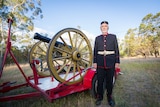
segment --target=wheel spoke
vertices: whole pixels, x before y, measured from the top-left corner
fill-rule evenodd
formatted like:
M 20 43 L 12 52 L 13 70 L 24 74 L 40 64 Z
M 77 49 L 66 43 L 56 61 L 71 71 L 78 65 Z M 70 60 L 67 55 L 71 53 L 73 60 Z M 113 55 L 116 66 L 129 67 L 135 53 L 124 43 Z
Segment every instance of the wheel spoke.
M 75 37 L 75 47 L 77 47 L 77 36 L 78 34 L 76 32 Z
M 68 54 L 71 54 L 71 52 L 70 52 L 58 47 L 54 47 L 57 51 L 62 52 L 64 52 Z
M 60 38 L 63 42 L 66 47 L 67 47 L 70 52 L 71 49 L 69 47 L 69 46 L 64 40 L 61 36 Z
M 89 63 L 90 63 L 90 61 L 83 58 L 82 59 L 81 61 L 85 61 Z
M 83 41 L 83 40 L 82 38 L 79 44 L 78 49 L 80 49 L 80 47 Z
M 70 32 L 68 32 L 70 42 L 72 47 L 73 47 L 73 41 L 72 41 Z
M 81 72 L 79 64 L 77 62 L 77 69 L 80 74 L 80 77 L 82 77 L 82 72 Z
M 65 56 L 63 57 L 53 58 L 53 61 L 57 60 L 68 59 L 72 57 L 70 56 Z
M 75 76 L 76 70 L 76 62 L 74 62 L 73 72 L 73 76 Z M 75 78 L 72 80 L 75 81 Z
M 88 45 L 85 46 L 81 49 L 78 51 L 83 52 L 81 51 L 88 48 Z
M 67 77 L 70 71 L 72 66 L 72 62 L 71 62 L 66 72 L 64 79 L 66 80 Z
M 39 46 L 38 47 L 39 49 L 46 54 L 46 51 Z
M 81 53 L 81 55 L 83 55 L 92 54 L 89 52 L 87 53 Z
M 58 60 L 54 60 L 54 61 L 58 66 L 62 65 L 56 61 Z
M 48 48 L 48 44 L 46 43 L 44 43 L 45 48 L 47 49 Z
M 70 61 L 69 59 L 68 62 L 67 62 L 63 65 L 59 68 L 61 69 L 58 69 L 57 73 L 59 74 Z
M 35 52 L 34 51 L 33 56 L 39 55 L 37 56 L 44 56 L 44 58 L 46 54 L 45 54 Z
M 77 62 L 84 68 L 88 67 L 89 63 L 89 61 L 85 61 L 81 60 L 82 61 Z

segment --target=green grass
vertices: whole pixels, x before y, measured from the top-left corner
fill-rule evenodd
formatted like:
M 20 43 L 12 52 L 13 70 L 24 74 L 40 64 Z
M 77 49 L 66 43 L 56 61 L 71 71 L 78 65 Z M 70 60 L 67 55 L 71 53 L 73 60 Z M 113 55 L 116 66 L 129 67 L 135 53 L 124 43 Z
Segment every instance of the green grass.
M 123 75 L 119 75 L 116 81 L 113 92 L 114 98 L 116 102 L 116 107 L 160 107 L 160 76 L 160 59 L 158 58 L 156 59 L 121 59 L 121 70 L 124 74 Z M 16 101 L 0 102 L 0 107 L 96 107 L 94 103 L 95 99 L 91 97 L 90 90 L 82 92 L 73 94 L 55 100 L 51 103 L 46 100 L 43 96 L 39 97 L 35 97 L 27 99 L 18 100 Z M 16 68 L 12 67 L 10 68 L 8 67 L 4 69 L 3 75 L 0 80 L 0 84 L 8 80 L 15 81 L 17 81 L 17 83 L 21 83 L 25 81 L 23 79 L 21 74 Z M 21 88 L 17 90 L 13 90 L 9 92 L 5 93 L 0 93 L 0 97 L 13 94 L 30 92 L 35 91 L 35 90 L 29 87 L 24 87 L 26 88 Z M 31 70 L 28 65 L 23 65 L 23 69 L 28 76 L 32 74 Z M 110 107 L 108 106 L 107 105 L 107 101 L 106 97 L 105 97 L 100 107 Z

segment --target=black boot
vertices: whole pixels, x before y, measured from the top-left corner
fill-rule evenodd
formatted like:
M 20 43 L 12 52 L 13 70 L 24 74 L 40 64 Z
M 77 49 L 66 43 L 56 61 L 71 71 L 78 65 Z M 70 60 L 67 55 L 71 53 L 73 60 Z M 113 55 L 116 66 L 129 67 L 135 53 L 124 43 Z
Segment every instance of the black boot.
M 111 96 L 107 96 L 109 105 L 112 107 L 116 106 L 115 105 L 115 102 L 113 98 Z
M 101 105 L 102 99 L 103 101 L 103 96 L 101 95 L 97 95 L 97 96 L 95 104 L 98 105 L 96 106 Z
M 98 98 L 95 103 L 97 106 L 100 105 L 101 105 L 102 99 L 100 99 Z

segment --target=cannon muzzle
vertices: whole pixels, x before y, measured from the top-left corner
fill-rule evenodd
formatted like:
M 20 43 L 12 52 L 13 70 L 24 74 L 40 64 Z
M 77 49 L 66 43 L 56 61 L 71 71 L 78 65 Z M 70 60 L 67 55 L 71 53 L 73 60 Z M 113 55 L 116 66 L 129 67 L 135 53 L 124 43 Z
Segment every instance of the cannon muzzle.
M 37 39 L 41 41 L 49 43 L 51 39 L 47 37 L 40 35 L 42 34 L 36 33 L 34 35 L 34 39 Z

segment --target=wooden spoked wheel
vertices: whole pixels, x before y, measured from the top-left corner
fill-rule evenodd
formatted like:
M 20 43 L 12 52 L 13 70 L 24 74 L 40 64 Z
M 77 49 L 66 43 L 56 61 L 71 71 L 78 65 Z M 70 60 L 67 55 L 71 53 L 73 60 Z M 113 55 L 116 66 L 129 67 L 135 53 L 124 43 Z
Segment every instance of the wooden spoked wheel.
M 85 74 L 86 73 L 81 71 L 91 66 L 92 62 L 92 50 L 91 45 L 88 39 L 84 33 L 77 29 L 73 28 L 67 28 L 58 32 L 52 39 L 49 44 L 49 47 L 47 51 L 47 64 L 49 68 L 51 73 L 55 78 L 55 79 L 68 85 L 74 84 L 82 81 Z M 78 74 L 79 72 L 79 75 L 74 78 L 70 80 L 68 80 Z
M 35 64 L 36 68 L 38 72 L 37 73 L 41 76 L 49 76 L 50 74 L 47 63 L 46 59 L 47 49 L 48 47 L 48 43 L 40 41 L 38 42 L 32 46 L 31 51 L 30 49 L 29 60 L 30 65 L 31 64 L 33 60 L 38 60 L 39 62 L 39 64 Z

